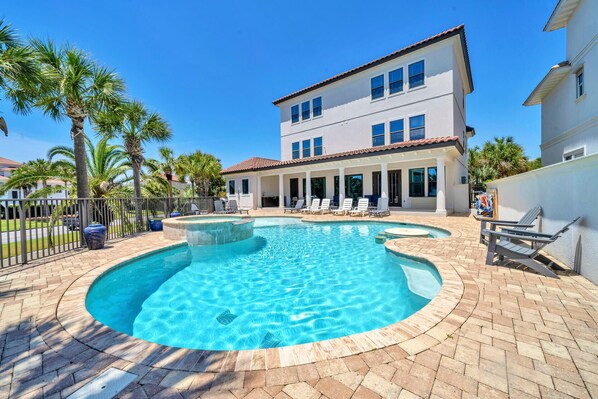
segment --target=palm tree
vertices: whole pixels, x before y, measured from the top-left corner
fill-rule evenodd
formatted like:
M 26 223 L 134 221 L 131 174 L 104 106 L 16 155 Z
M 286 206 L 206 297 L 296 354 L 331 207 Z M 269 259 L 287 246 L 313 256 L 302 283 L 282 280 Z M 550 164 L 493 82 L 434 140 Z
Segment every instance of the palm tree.
M 42 72 L 47 78 L 43 80 L 35 105 L 41 109 L 45 114 L 56 120 L 62 120 L 65 116 L 71 120 L 71 138 L 73 139 L 77 182 L 77 197 L 87 199 L 90 195 L 88 180 L 85 137 L 84 127 L 86 120 L 93 122 L 98 113 L 114 108 L 121 103 L 125 86 L 123 80 L 112 70 L 99 66 L 82 51 L 68 45 L 57 49 L 52 42 L 32 39 L 31 43 L 36 59 L 40 63 Z
M 33 55 L 32 49 L 22 44 L 14 29 L 0 18 L 0 92 L 3 92 L 6 99 L 12 103 L 13 110 L 18 113 L 27 113 L 33 104 L 35 96 L 35 88 L 41 79 L 40 69 Z M 3 117 L 0 117 L 0 128 L 7 137 L 8 133 L 7 125 Z
M 123 193 L 122 188 L 124 183 L 131 179 L 125 175 L 130 168 L 126 157 L 120 146 L 114 145 L 109 143 L 108 138 L 104 138 L 100 140 L 94 145 L 89 138 L 85 138 L 85 142 L 87 150 L 86 158 L 87 164 L 89 187 L 91 198 L 98 198 L 111 197 L 118 193 Z M 78 187 L 79 182 L 68 175 L 74 176 L 76 168 L 75 164 L 76 156 L 73 148 L 66 146 L 55 146 L 48 151 L 48 159 L 53 160 L 57 157 L 61 157 L 54 162 L 57 168 L 62 168 L 63 172 L 55 177 L 58 179 L 69 183 Z
M 191 154 L 178 156 L 175 166 L 175 171 L 180 180 L 183 181 L 188 178 L 192 186 L 192 192 L 200 191 L 203 196 L 209 195 L 210 182 L 220 176 L 220 172 L 222 167 L 220 162 L 217 158 L 210 154 L 205 154 L 198 150 Z
M 172 204 L 173 186 L 173 178 L 175 163 L 176 161 L 173 155 L 173 149 L 162 145 L 159 149 L 160 160 L 148 160 L 147 165 L 154 175 L 154 179 L 158 179 L 155 183 L 159 183 L 157 187 L 161 186 L 160 182 L 158 178 L 163 176 L 167 183 L 166 188 L 166 195 L 168 199 L 167 210 L 168 208 L 168 214 L 172 209 L 171 202 Z
M 142 226 L 143 222 L 142 210 L 140 205 L 141 191 L 141 169 L 145 160 L 143 146 L 147 143 L 153 141 L 163 142 L 169 140 L 172 134 L 167 122 L 157 113 L 150 113 L 140 101 L 124 102 L 120 107 L 112 111 L 100 113 L 96 119 L 95 124 L 102 135 L 109 138 L 120 137 L 123 142 L 124 152 L 127 156 L 131 164 L 133 172 L 134 194 L 136 201 L 136 212 L 138 224 Z
M 497 179 L 513 175 L 524 172 L 528 170 L 528 159 L 525 155 L 522 147 L 514 141 L 513 136 L 496 138 L 492 141 L 487 141 L 481 151 L 482 164 L 490 167 L 494 172 L 493 178 Z

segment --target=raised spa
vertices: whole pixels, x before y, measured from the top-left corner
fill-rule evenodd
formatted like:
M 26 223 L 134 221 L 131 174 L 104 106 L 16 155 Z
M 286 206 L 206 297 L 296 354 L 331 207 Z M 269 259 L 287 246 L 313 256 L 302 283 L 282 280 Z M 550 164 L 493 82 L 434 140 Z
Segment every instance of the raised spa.
M 178 241 L 185 240 L 188 244 L 193 246 L 204 245 L 225 244 L 247 239 L 253 236 L 253 231 L 254 219 L 244 216 L 192 216 L 167 219 L 163 221 L 163 233 L 165 238 Z

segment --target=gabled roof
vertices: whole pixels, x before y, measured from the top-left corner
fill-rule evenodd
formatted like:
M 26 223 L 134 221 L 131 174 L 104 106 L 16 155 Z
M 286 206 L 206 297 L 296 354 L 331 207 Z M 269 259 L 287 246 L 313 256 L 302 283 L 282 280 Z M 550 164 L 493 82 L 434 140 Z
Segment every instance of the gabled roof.
M 380 58 L 332 77 L 310 86 L 275 100 L 272 104 L 277 105 L 288 100 L 319 88 L 330 84 L 353 75 L 418 50 L 425 47 L 459 34 L 463 52 L 468 81 L 471 91 L 474 91 L 472 78 L 465 34 L 464 25 L 460 25 L 413 44 Z
M 448 137 L 443 137 L 409 141 L 391 144 L 390 145 L 373 147 L 350 151 L 338 153 L 284 161 L 278 161 L 270 159 L 254 157 L 232 166 L 221 171 L 223 175 L 235 173 L 290 167 L 306 164 L 320 163 L 329 161 L 356 158 L 366 157 L 372 154 L 398 153 L 416 150 L 422 147 L 427 148 L 436 148 L 440 147 L 455 146 L 462 153 L 464 151 L 457 136 L 452 136 Z
M 546 32 L 557 30 L 567 26 L 567 24 L 571 16 L 575 11 L 577 7 L 580 3 L 580 0 L 559 0 L 548 21 L 543 30 Z
M 4 165 L 18 167 L 22 165 L 22 163 L 12 160 L 2 157 L 0 157 L 0 165 Z
M 564 61 L 552 67 L 547 74 L 531 93 L 522 105 L 528 106 L 541 104 L 546 95 L 550 93 L 571 70 L 570 62 Z

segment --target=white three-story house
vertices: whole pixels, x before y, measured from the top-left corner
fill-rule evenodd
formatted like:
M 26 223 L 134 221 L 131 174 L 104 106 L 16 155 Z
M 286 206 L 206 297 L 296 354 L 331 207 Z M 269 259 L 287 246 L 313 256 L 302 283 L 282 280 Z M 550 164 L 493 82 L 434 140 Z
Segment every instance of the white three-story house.
M 466 125 L 466 96 L 474 90 L 464 28 L 458 26 L 380 58 L 285 96 L 273 102 L 280 109 L 281 161 L 256 157 L 244 161 L 223 170 L 229 196 L 236 196 L 243 207 L 254 208 L 289 206 L 302 197 L 308 205 L 312 198 L 331 198 L 337 204 L 347 197 L 368 197 L 373 205 L 380 196 L 388 197 L 391 209 L 411 209 L 432 211 L 440 215 L 468 210 L 467 159 L 467 141 L 475 131 Z

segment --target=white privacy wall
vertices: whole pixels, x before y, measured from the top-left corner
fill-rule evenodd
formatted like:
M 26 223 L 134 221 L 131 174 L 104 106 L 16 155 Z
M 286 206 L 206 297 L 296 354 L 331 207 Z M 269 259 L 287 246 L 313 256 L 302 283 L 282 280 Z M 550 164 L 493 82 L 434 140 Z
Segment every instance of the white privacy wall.
M 598 207 L 596 203 L 598 196 L 598 184 L 596 178 L 598 170 L 598 154 L 560 163 L 522 174 L 494 181 L 488 184 L 488 188 L 498 189 L 499 206 L 498 219 L 518 219 L 533 206 L 540 205 L 543 211 L 539 227 L 542 232 L 553 233 L 578 216 L 583 218 L 577 223 L 557 241 L 545 247 L 546 251 L 563 263 L 579 272 L 593 282 L 598 284 Z

